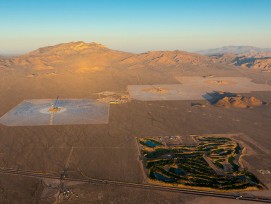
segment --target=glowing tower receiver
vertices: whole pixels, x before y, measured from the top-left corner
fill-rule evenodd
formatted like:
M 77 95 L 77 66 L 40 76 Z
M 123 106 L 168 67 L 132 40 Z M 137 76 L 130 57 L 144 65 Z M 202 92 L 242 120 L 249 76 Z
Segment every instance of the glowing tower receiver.
M 49 107 L 49 112 L 55 112 L 60 111 L 60 108 L 58 106 L 58 102 L 59 96 L 57 96 L 56 100 L 54 102 L 50 108 Z
M 56 100 L 54 102 L 51 107 L 50 107 L 48 111 L 51 112 L 50 121 L 50 123 L 48 124 L 53 125 L 54 117 L 55 113 L 61 110 L 60 106 L 59 108 L 58 106 L 58 102 L 59 96 L 57 96 Z

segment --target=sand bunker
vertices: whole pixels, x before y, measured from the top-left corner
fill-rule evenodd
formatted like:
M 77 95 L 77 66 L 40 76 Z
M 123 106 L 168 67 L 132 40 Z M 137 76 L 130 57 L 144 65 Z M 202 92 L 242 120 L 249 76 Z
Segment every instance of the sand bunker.
M 181 83 L 179 84 L 169 84 L 165 85 L 161 84 L 155 85 L 129 85 L 127 88 L 132 99 L 144 101 L 169 100 L 200 100 L 205 99 L 209 100 L 213 97 L 207 94 L 215 91 L 219 91 L 237 93 L 249 93 L 252 91 L 271 91 L 271 87 L 267 84 L 257 84 L 252 82 L 251 79 L 243 77 L 215 77 L 209 78 L 203 77 L 197 76 L 199 77 L 179 77 L 175 78 Z
M 61 125 L 84 124 L 104 124 L 108 123 L 109 109 L 109 105 L 105 103 L 100 103 L 93 100 L 82 99 L 59 100 L 57 108 L 52 109 L 53 99 L 42 99 L 38 100 L 26 100 L 21 103 L 10 111 L 0 118 L 0 122 L 4 125 L 11 126 L 28 126 L 51 125 Z
M 261 106 L 266 104 L 266 103 L 254 97 L 246 97 L 238 95 L 236 96 L 228 97 L 226 96 L 223 98 L 219 100 L 215 103 L 216 106 L 228 108 L 232 107 L 237 108 L 245 108 L 256 107 Z

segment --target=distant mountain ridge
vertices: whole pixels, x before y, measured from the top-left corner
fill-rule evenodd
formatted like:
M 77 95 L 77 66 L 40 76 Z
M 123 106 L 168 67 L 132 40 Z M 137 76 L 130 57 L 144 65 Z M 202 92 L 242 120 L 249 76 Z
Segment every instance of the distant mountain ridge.
M 19 70 L 25 70 L 28 72 L 45 71 L 47 70 L 51 72 L 63 72 L 90 73 L 113 68 L 126 68 L 130 69 L 141 68 L 168 68 L 173 67 L 177 68 L 190 67 L 195 68 L 195 66 L 202 67 L 211 66 L 221 64 L 231 65 L 259 69 L 257 70 L 271 71 L 271 49 L 265 49 L 248 46 L 229 46 L 211 50 L 209 51 L 200 51 L 203 53 L 209 53 L 209 55 L 205 55 L 177 50 L 173 51 L 153 51 L 137 54 L 114 50 L 110 49 L 103 45 L 95 42 L 90 43 L 86 43 L 82 41 L 72 42 L 59 44 L 52 46 L 43 47 L 20 56 L 5 58 L 0 58 L 0 70 L 7 70 L 10 68 L 19 68 Z
M 110 49 L 101 44 L 94 42 L 90 43 L 86 43 L 82 41 L 77 41 L 79 42 L 75 42 L 63 43 L 52 46 L 43 47 L 28 53 L 25 55 L 42 55 L 55 54 L 62 55 L 73 54 L 82 53 L 82 52 L 91 50 L 92 51 L 104 50 L 108 50 Z
M 196 53 L 208 56 L 214 60 L 216 62 L 221 63 L 249 68 L 257 69 L 262 71 L 266 71 L 270 72 L 271 70 L 271 49 L 269 48 L 261 48 L 250 46 L 224 46 L 224 47 L 212 49 L 198 51 Z
M 271 54 L 271 48 L 261 48 L 250 46 L 224 46 L 224 47 L 212 49 L 202 50 L 196 52 L 196 53 L 204 55 L 209 55 L 207 56 L 214 55 L 221 55 L 229 53 L 234 54 L 241 55 L 253 53 L 268 52 L 270 52 Z
M 43 47 L 20 56 L 5 61 L 0 63 L 0 67 L 17 67 L 36 70 L 46 70 L 61 69 L 65 68 L 71 70 L 78 70 L 78 72 L 89 72 L 103 70 L 110 67 L 142 68 L 143 67 L 157 67 L 161 66 L 168 67 L 177 66 L 188 63 L 194 65 L 212 63 L 209 57 L 194 53 L 190 53 L 182 51 L 154 51 L 137 54 L 113 50 L 101 44 L 93 42 L 91 43 L 87 43 L 80 41 L 76 42 L 64 43 L 52 46 Z
M 5 61 L 5 64 L 2 63 L 2 67 L 15 67 L 24 68 L 30 70 L 52 70 L 56 69 L 67 70 L 76 70 L 79 72 L 91 72 L 104 69 L 112 64 L 116 61 L 119 61 L 131 55 L 130 53 L 123 52 L 110 49 L 98 43 L 87 43 L 80 41 L 76 42 L 64 43 L 52 46 L 43 47 L 33 51 L 25 54 Z

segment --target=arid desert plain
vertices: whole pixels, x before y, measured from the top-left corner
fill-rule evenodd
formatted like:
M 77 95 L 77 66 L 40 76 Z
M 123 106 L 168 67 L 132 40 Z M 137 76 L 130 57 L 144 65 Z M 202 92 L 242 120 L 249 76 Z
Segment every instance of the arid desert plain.
M 0 57 L 0 203 L 129 203 L 242 203 L 271 202 L 271 70 L 270 66 L 249 67 L 236 64 L 227 56 L 210 56 L 180 51 L 158 51 L 136 54 L 112 50 L 100 44 L 95 43 L 71 42 L 39 49 L 18 57 Z M 214 182 L 212 187 L 206 187 L 204 183 L 209 175 L 215 175 L 210 182 Z M 229 187 L 230 182 L 235 182 L 234 187 Z

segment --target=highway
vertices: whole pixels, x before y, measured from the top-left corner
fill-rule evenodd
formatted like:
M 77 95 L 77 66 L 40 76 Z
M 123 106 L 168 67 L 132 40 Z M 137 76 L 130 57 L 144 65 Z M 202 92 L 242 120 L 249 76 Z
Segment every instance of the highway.
M 182 193 L 187 194 L 216 197 L 228 199 L 234 199 L 250 201 L 266 203 L 271 203 L 271 198 L 265 197 L 258 197 L 251 195 L 243 195 L 235 193 L 223 193 L 212 191 L 203 191 L 190 189 L 186 189 L 175 187 L 171 187 L 152 184 L 146 184 L 134 183 L 118 181 L 110 180 L 106 180 L 91 178 L 86 179 L 80 178 L 71 178 L 67 177 L 61 178 L 61 177 L 46 173 L 42 172 L 24 171 L 20 170 L 8 169 L 0 169 L 0 174 L 16 175 L 21 176 L 40 178 L 47 178 L 60 180 L 67 181 L 75 181 L 85 183 L 93 184 L 110 185 L 126 187 L 143 189 L 163 191 Z

